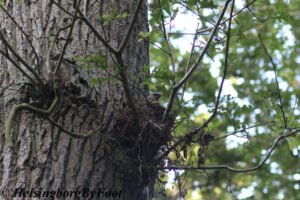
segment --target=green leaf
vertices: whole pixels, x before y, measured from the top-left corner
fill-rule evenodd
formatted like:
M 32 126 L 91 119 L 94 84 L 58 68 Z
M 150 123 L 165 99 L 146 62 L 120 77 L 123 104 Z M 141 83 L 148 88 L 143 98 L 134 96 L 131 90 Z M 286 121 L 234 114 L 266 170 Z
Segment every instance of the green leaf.
M 291 150 L 295 148 L 299 148 L 300 144 L 300 136 L 298 133 L 295 137 L 291 137 L 288 143 Z

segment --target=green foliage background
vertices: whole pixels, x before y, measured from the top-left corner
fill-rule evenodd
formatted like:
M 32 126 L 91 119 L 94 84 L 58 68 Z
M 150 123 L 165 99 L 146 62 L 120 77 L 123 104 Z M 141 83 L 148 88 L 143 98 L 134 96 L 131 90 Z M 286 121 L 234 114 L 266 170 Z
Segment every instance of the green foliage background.
M 236 168 L 244 169 L 257 166 L 271 147 L 275 139 L 281 132 L 287 133 L 300 127 L 299 105 L 300 89 L 300 1 L 294 0 L 266 0 L 257 1 L 235 17 L 232 22 L 229 56 L 228 74 L 226 78 L 237 93 L 237 97 L 229 95 L 222 95 L 218 115 L 205 131 L 216 137 L 206 148 L 204 153 L 205 165 L 229 165 Z M 160 199 L 178 199 L 180 195 L 185 199 L 243 199 L 242 194 L 247 194 L 244 199 L 300 199 L 299 135 L 281 141 L 267 162 L 261 169 L 247 173 L 237 173 L 224 170 L 196 170 L 177 171 L 172 187 L 166 187 L 161 184 L 157 184 L 157 194 L 162 188 L 166 188 L 166 197 L 158 193 Z M 193 98 L 180 100 L 181 90 L 172 109 L 173 115 L 177 115 L 177 127 L 174 131 L 174 139 L 178 139 L 192 129 L 200 126 L 209 116 L 212 112 L 223 71 L 227 24 L 223 24 L 208 52 L 186 85 L 186 92 Z M 158 0 L 154 0 L 149 3 L 150 34 L 141 33 L 141 38 L 148 39 L 151 44 L 151 63 L 149 67 L 151 74 L 146 82 L 152 91 L 159 91 L 164 94 L 162 98 L 163 103 L 167 103 L 174 76 L 171 69 L 171 61 L 166 52 L 168 48 L 163 37 L 160 6 Z M 161 0 L 161 5 L 166 26 L 168 32 L 170 23 L 174 21 L 178 15 L 187 14 L 193 15 L 199 21 L 199 31 L 211 27 L 211 23 L 215 23 L 225 1 L 211 0 L 198 1 L 194 0 Z M 169 34 L 169 38 L 177 70 L 175 80 L 179 81 L 183 77 L 190 52 L 182 52 L 179 47 L 172 45 L 173 41 L 187 36 L 178 30 L 178 24 L 172 24 L 173 28 Z M 173 153 L 169 156 L 174 165 L 197 166 L 198 159 L 197 151 L 200 147 L 196 140 L 187 149 L 187 155 L 180 158 Z M 274 70 L 259 40 L 258 33 L 262 36 L 263 41 L 277 68 L 276 72 L 278 77 L 280 92 L 288 126 L 284 129 L 284 120 L 280 110 L 278 94 L 274 74 Z M 212 64 L 221 61 L 220 74 L 212 74 Z M 229 148 L 230 140 L 226 137 L 216 140 L 233 132 L 234 147 Z M 161 181 L 169 181 L 171 173 L 161 172 Z M 192 61 L 196 59 L 201 49 L 201 45 L 194 50 Z M 207 40 L 209 35 L 199 35 L 198 39 Z M 199 106 L 208 108 L 208 112 L 199 110 Z M 240 137 L 245 138 L 244 142 L 237 142 Z M 229 18 L 229 8 L 224 18 Z M 251 1 L 242 1 L 244 6 Z M 258 124 L 262 126 L 249 127 Z M 235 8 L 234 13 L 239 10 Z

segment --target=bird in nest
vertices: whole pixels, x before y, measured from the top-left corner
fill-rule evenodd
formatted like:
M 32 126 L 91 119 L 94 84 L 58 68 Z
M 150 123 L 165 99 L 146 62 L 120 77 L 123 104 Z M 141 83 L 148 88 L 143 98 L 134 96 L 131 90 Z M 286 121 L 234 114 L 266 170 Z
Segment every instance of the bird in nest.
M 154 92 L 150 94 L 149 94 L 147 98 L 147 101 L 151 104 L 159 104 L 159 99 L 162 95 L 162 94 L 158 92 Z

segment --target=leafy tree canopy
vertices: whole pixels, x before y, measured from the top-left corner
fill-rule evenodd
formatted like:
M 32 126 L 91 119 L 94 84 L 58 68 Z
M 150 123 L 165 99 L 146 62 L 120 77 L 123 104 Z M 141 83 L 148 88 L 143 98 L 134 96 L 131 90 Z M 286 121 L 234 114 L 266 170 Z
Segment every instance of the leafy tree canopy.
M 299 199 L 300 176 L 299 165 L 299 151 L 300 137 L 298 133 L 300 119 L 299 115 L 300 79 L 299 74 L 300 54 L 299 32 L 300 2 L 296 0 L 231 1 L 211 42 L 209 39 L 221 13 L 226 4 L 226 0 L 205 0 L 201 1 L 189 0 L 154 0 L 149 2 L 150 33 L 140 33 L 142 39 L 150 40 L 151 45 L 151 63 L 149 67 L 151 74 L 146 82 L 152 91 L 158 91 L 163 94 L 162 103 L 167 106 L 172 88 L 182 80 L 188 70 L 192 68 L 209 41 L 210 43 L 207 50 L 187 82 L 181 86 L 175 98 L 171 113 L 176 116 L 176 126 L 173 133 L 174 142 L 170 146 L 185 136 L 192 130 L 202 126 L 217 109 L 216 114 L 210 122 L 189 139 L 187 138 L 170 153 L 160 176 L 161 182 L 157 184 L 157 190 L 166 189 L 166 196 L 161 198 L 174 199 L 182 198 L 190 199 Z M 255 170 L 248 172 L 237 172 L 226 169 L 198 169 L 202 166 L 218 166 L 225 165 L 242 170 L 260 166 Z M 206 140 L 202 138 L 202 134 L 214 137 Z M 277 140 L 288 133 L 292 136 Z M 234 5 L 232 14 L 230 14 L 232 5 Z M 175 166 L 182 166 L 169 171 Z M 183 25 L 190 28 L 184 30 Z M 179 21 L 185 19 L 185 24 Z M 169 181 L 174 177 L 174 182 Z

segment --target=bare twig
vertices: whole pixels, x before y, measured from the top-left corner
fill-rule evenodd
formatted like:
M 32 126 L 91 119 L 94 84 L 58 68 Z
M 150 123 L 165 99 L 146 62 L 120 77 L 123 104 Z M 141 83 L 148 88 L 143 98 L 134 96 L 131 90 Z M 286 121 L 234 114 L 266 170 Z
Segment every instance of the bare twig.
M 268 52 L 262 39 L 261 35 L 258 32 L 258 36 L 265 52 L 273 67 L 274 72 L 275 76 L 276 85 L 278 98 L 279 100 L 279 105 L 278 105 L 281 111 L 284 122 L 284 126 L 286 129 L 287 125 L 287 120 L 285 114 L 285 112 L 283 106 L 281 94 L 279 86 L 277 72 L 277 68 L 271 56 Z
M 163 35 L 168 48 L 168 54 L 170 58 L 171 62 L 172 69 L 173 75 L 173 85 L 177 84 L 176 83 L 175 81 L 176 76 L 175 65 L 174 59 L 172 51 L 170 44 L 168 35 L 165 27 L 165 23 L 164 19 L 163 10 L 161 6 L 161 2 L 162 1 L 158 0 L 158 2 L 161 12 L 161 20 L 163 32 Z
M 224 15 L 229 3 L 232 0 L 227 0 L 214 28 L 206 44 L 202 50 L 199 56 L 195 62 L 184 76 L 180 81 L 179 83 L 172 87 L 171 93 L 169 97 L 168 104 L 163 116 L 163 121 L 167 119 L 171 109 L 176 95 L 178 90 L 188 79 L 192 74 L 196 68 L 199 64 L 209 47 L 212 40 L 218 29 L 222 19 Z
M 164 167 L 151 167 L 160 170 L 208 170 L 221 169 L 225 169 L 234 172 L 244 173 L 254 171 L 259 169 L 262 168 L 273 152 L 281 140 L 285 138 L 293 136 L 299 132 L 300 132 L 300 129 L 299 129 L 285 135 L 281 135 L 276 138 L 273 144 L 265 158 L 262 160 L 258 166 L 246 169 L 240 169 L 234 168 L 230 166 L 226 165 L 207 166 L 197 167 L 178 166 Z

